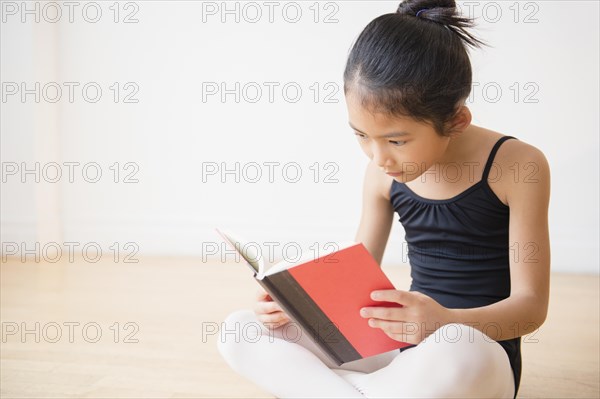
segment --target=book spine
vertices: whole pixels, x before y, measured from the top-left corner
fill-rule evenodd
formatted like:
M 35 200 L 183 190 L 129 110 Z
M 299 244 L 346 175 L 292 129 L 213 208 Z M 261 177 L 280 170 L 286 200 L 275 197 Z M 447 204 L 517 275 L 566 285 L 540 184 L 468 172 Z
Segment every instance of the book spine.
M 344 363 L 362 358 L 358 352 L 344 336 L 332 320 L 325 314 L 287 270 L 271 275 L 265 276 L 263 280 L 256 279 L 270 295 L 275 300 L 280 303 L 284 311 L 295 321 L 299 324 L 302 329 L 301 333 L 307 334 L 329 357 L 338 366 Z

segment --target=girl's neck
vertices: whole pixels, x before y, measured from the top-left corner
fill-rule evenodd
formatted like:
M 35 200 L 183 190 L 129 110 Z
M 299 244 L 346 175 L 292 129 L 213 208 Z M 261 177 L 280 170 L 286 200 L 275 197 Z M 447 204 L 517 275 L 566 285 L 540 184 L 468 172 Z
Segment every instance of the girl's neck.
M 449 142 L 446 150 L 444 154 L 437 163 L 442 166 L 453 163 L 460 163 L 473 157 L 474 151 L 476 151 L 482 137 L 482 129 L 472 124 L 470 124 L 466 129 L 449 139 Z

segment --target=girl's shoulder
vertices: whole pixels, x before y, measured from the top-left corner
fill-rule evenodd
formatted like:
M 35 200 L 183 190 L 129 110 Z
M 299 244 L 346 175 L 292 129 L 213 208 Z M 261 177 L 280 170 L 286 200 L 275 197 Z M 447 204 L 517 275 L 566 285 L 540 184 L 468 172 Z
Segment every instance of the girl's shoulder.
M 519 193 L 535 190 L 549 192 L 550 178 L 550 167 L 545 155 L 539 148 L 523 140 L 517 134 L 504 134 L 485 129 L 491 142 L 495 143 L 504 136 L 511 136 L 516 138 L 505 140 L 499 147 L 493 159 L 494 171 L 490 170 L 488 182 L 497 193 L 502 202 L 510 206 L 511 198 L 522 197 Z
M 390 191 L 393 179 L 392 177 L 388 175 L 371 159 L 368 163 L 366 169 L 366 173 L 365 178 L 372 186 L 377 194 L 377 197 L 381 197 L 389 201 L 390 199 Z
M 507 140 L 502 143 L 494 157 L 494 162 L 498 163 L 514 161 L 522 161 L 528 158 L 544 157 L 543 152 L 533 145 L 525 141 L 517 134 L 513 134 L 509 132 L 504 133 L 477 126 L 473 136 L 473 143 L 479 148 L 484 149 L 484 154 L 489 154 L 491 149 L 502 137 L 509 136 L 516 138 Z
M 506 140 L 501 144 L 493 158 L 493 162 L 499 170 L 498 174 L 502 172 L 502 176 L 510 176 L 515 178 L 511 179 L 516 182 L 526 174 L 527 170 L 536 170 L 547 167 L 548 163 L 544 154 L 540 149 L 525 141 L 517 135 L 513 134 L 504 134 L 482 128 L 488 138 L 489 143 L 488 148 L 491 148 L 497 141 L 506 136 L 511 136 L 515 138 Z

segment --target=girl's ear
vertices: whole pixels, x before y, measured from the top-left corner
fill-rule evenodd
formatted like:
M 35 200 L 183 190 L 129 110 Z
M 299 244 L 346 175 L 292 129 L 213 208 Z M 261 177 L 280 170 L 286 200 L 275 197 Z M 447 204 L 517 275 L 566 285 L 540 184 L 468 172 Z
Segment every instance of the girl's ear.
M 448 136 L 451 138 L 455 138 L 461 134 L 471 123 L 472 119 L 472 114 L 467 106 L 462 105 L 457 111 L 452 119 L 448 123 Z

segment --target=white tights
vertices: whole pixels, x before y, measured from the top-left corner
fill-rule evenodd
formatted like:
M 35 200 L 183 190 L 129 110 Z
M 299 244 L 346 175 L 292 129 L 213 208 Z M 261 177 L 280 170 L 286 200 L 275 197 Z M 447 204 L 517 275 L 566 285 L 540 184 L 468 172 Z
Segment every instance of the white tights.
M 245 309 L 233 312 L 223 321 L 218 340 L 218 350 L 229 366 L 235 371 L 278 398 L 422 398 L 514 398 L 514 378 L 506 352 L 499 344 L 472 327 L 461 324 L 449 324 L 439 329 L 418 345 L 402 352 L 396 350 L 336 366 L 294 322 L 269 331 L 256 317 L 253 311 Z

